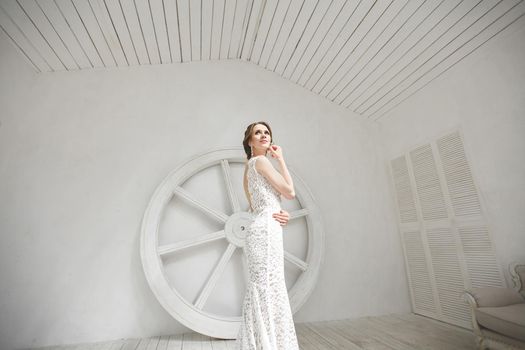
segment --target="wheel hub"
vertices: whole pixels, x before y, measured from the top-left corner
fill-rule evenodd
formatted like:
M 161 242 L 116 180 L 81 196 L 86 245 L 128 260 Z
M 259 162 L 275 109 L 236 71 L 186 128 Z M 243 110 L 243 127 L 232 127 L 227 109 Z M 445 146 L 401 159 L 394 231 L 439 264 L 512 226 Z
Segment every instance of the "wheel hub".
M 226 239 L 231 243 L 240 248 L 244 247 L 245 237 L 252 218 L 248 212 L 237 212 L 230 216 L 225 225 L 225 229 Z

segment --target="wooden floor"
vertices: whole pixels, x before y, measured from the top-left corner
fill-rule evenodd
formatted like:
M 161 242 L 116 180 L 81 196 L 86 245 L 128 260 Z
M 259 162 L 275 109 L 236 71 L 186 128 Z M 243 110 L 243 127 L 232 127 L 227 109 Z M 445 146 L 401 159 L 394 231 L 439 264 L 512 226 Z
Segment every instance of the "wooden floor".
M 476 349 L 472 332 L 468 330 L 418 315 L 410 314 L 392 314 L 378 317 L 366 317 L 350 320 L 327 321 L 295 324 L 298 339 L 301 350 L 329 349 L 405 350 L 438 349 Z M 185 333 L 185 334 L 137 339 L 124 339 L 108 342 L 37 348 L 43 350 L 176 350 L 188 350 L 192 349 L 207 350 L 234 350 L 234 341 L 211 338 L 197 333 Z

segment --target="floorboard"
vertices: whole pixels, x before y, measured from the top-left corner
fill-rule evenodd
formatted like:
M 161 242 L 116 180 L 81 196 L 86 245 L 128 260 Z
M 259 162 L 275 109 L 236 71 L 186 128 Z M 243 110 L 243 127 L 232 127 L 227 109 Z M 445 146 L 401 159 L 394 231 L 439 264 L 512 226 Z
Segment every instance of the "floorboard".
M 388 315 L 340 320 L 314 322 L 296 323 L 296 332 L 301 350 L 417 350 L 423 349 L 430 350 L 444 349 L 465 350 L 476 350 L 473 333 L 469 330 L 419 315 L 411 314 L 390 314 Z M 65 345 L 35 348 L 39 350 L 196 350 L 234 350 L 235 341 L 212 338 L 193 332 L 189 333 L 142 338 L 119 339 L 114 341 Z

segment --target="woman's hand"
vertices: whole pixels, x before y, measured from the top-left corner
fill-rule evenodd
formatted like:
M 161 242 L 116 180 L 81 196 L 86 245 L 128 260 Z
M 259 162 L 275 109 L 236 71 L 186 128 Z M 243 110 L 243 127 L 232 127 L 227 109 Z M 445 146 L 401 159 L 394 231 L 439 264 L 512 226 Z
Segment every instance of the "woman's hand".
M 283 159 L 282 149 L 280 146 L 276 145 L 270 145 L 267 150 L 273 158 L 275 158 L 278 160 Z
M 289 214 L 287 211 L 281 209 L 279 213 L 274 213 L 272 216 L 279 222 L 281 226 L 285 226 L 289 220 L 290 215 Z

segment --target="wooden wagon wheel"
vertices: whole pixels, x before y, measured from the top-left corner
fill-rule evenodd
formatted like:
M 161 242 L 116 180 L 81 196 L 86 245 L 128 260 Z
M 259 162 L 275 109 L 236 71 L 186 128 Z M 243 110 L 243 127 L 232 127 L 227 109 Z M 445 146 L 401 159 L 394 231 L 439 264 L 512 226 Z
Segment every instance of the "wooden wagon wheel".
M 235 339 L 242 316 L 226 316 L 204 310 L 204 306 L 212 293 L 224 270 L 237 248 L 243 248 L 245 231 L 251 216 L 241 205 L 235 189 L 243 186 L 234 183 L 232 175 L 233 165 L 237 163 L 244 165 L 246 159 L 242 149 L 230 148 L 206 152 L 191 159 L 168 175 L 155 191 L 144 214 L 141 231 L 140 251 L 144 271 L 149 285 L 158 300 L 168 313 L 181 323 L 195 331 L 213 337 L 227 339 Z M 296 196 L 295 200 L 299 203 L 299 208 L 290 210 L 290 220 L 288 226 L 295 220 L 303 220 L 306 227 L 304 238 L 307 242 L 306 257 L 301 259 L 288 251 L 285 243 L 284 261 L 298 271 L 299 275 L 292 287 L 288 289 L 291 308 L 294 313 L 304 304 L 314 287 L 323 258 L 324 236 L 320 213 L 309 190 L 302 180 L 289 168 L 294 181 Z M 166 272 L 167 265 L 166 258 L 175 256 L 189 249 L 203 248 L 218 240 L 225 240 L 227 245 L 206 281 L 194 297 L 183 296 L 174 286 Z M 196 209 L 215 221 L 221 229 L 214 232 L 196 235 L 182 240 L 171 237 L 171 243 L 159 243 L 159 227 L 167 205 L 172 199 L 176 199 Z M 200 200 L 182 187 L 187 180 L 210 167 L 220 166 L 231 211 L 230 214 L 217 210 Z

